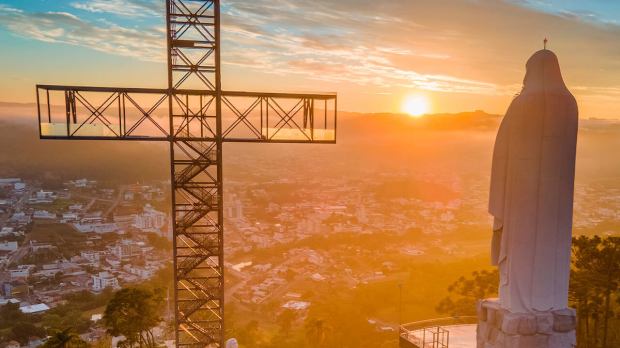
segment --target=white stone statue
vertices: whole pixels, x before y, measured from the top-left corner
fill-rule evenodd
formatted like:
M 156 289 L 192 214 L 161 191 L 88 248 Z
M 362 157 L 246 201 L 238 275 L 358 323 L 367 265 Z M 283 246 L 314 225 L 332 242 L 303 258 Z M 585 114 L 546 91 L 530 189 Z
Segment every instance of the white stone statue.
M 513 313 L 532 313 L 566 309 L 568 305 L 568 291 L 570 267 L 576 144 L 578 127 L 578 109 L 575 99 L 564 84 L 557 57 L 553 52 L 545 49 L 535 53 L 528 61 L 526 67 L 527 71 L 521 92 L 512 102 L 501 124 L 496 140 L 493 158 L 489 210 L 494 217 L 492 252 L 493 263 L 499 267 L 500 276 L 499 301 L 501 308 Z

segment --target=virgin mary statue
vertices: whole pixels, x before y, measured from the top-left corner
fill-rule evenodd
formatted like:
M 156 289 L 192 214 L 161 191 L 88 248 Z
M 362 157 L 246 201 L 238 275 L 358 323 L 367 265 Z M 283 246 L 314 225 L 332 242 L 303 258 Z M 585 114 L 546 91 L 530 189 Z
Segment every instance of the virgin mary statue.
M 575 100 L 563 81 L 557 57 L 552 51 L 546 49 L 536 52 L 528 61 L 522 91 L 512 102 L 501 124 L 496 139 L 493 158 L 489 206 L 489 211 L 494 217 L 492 252 L 493 263 L 499 267 L 500 279 L 499 294 L 501 307 L 515 313 L 529 313 L 567 308 L 570 265 L 576 146 L 578 126 L 578 108 Z

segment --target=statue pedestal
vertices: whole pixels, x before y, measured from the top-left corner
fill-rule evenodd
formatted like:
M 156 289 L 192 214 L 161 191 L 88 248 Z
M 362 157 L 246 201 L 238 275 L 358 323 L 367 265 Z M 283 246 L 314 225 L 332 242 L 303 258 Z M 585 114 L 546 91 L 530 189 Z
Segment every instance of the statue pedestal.
M 572 348 L 576 346 L 576 312 L 570 308 L 545 312 L 533 313 L 512 313 L 500 307 L 498 299 L 486 299 L 478 302 L 477 348 Z

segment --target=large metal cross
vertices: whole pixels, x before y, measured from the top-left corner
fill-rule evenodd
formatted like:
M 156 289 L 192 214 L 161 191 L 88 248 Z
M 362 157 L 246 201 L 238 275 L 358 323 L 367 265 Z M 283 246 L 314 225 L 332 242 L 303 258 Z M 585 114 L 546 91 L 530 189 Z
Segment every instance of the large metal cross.
M 166 0 L 168 89 L 114 88 L 36 85 L 40 139 L 169 141 L 171 169 L 175 321 L 176 346 L 219 347 L 224 346 L 224 297 L 222 147 L 224 142 L 302 143 L 336 143 L 337 96 L 332 94 L 258 93 L 221 90 L 220 0 Z

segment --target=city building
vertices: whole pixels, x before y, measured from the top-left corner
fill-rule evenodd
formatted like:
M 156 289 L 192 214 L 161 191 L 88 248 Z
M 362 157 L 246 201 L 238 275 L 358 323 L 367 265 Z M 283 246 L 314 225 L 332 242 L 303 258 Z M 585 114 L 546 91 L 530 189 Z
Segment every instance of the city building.
M 310 303 L 309 302 L 301 301 L 297 301 L 291 300 L 282 305 L 282 307 L 286 309 L 297 310 L 303 310 L 307 309 L 310 305 Z
M 148 232 L 157 232 L 161 230 L 166 224 L 166 219 L 167 215 L 165 213 L 155 210 L 151 205 L 147 204 L 141 214 L 136 214 L 135 217 L 133 226 L 143 231 Z
M 16 212 L 11 216 L 10 221 L 15 223 L 19 225 L 25 225 L 31 222 L 31 216 L 23 212 Z
M 81 179 L 79 179 L 70 181 L 66 184 L 73 187 L 78 188 L 85 188 L 92 187 L 96 186 L 97 182 L 93 180 L 89 180 L 85 178 Z
M 149 268 L 138 267 L 127 265 L 124 268 L 128 273 L 136 276 L 143 280 L 149 279 L 153 276 L 154 270 Z
M 0 187 L 11 186 L 15 185 L 16 183 L 20 183 L 22 179 L 18 178 L 0 178 Z
M 77 213 L 73 212 L 67 212 L 62 214 L 62 219 L 64 223 L 68 223 L 75 222 L 79 221 L 79 216 Z
M 56 219 L 56 214 L 51 213 L 45 210 L 36 210 L 33 214 L 33 219 Z
M 19 265 L 14 269 L 9 270 L 9 272 L 11 279 L 23 279 L 29 277 L 31 272 L 35 267 L 34 265 Z
M 126 259 L 135 256 L 140 255 L 142 251 L 140 243 L 135 243 L 131 240 L 123 240 L 120 242 L 113 246 L 109 247 L 110 253 L 119 259 Z
M 12 252 L 18 249 L 18 243 L 15 241 L 6 241 L 8 242 L 4 242 L 0 243 L 0 251 L 7 251 Z
M 69 207 L 68 207 L 70 211 L 81 211 L 83 209 L 83 205 L 81 204 L 71 204 L 73 205 L 69 205 Z
M 27 314 L 35 314 L 42 313 L 49 310 L 50 308 L 49 306 L 43 303 L 38 303 L 40 304 L 29 305 L 23 306 L 19 308 L 22 313 Z
M 55 193 L 51 191 L 47 191 L 41 190 L 35 193 L 34 196 L 29 199 L 30 204 L 31 203 L 53 203 L 53 202 L 56 197 Z
M 13 227 L 2 227 L 0 230 L 0 237 L 11 235 L 15 232 Z
M 101 291 L 106 288 L 119 288 L 119 284 L 117 278 L 107 272 L 99 272 L 99 274 L 92 276 L 93 283 L 92 286 L 93 291 Z
M 95 251 L 81 251 L 80 254 L 81 257 L 87 260 L 92 263 L 96 263 L 100 261 L 100 253 Z
M 83 223 L 77 223 L 73 224 L 74 228 L 81 232 L 86 233 L 92 232 L 97 233 L 111 233 L 120 231 L 116 223 L 87 223 L 81 222 Z

